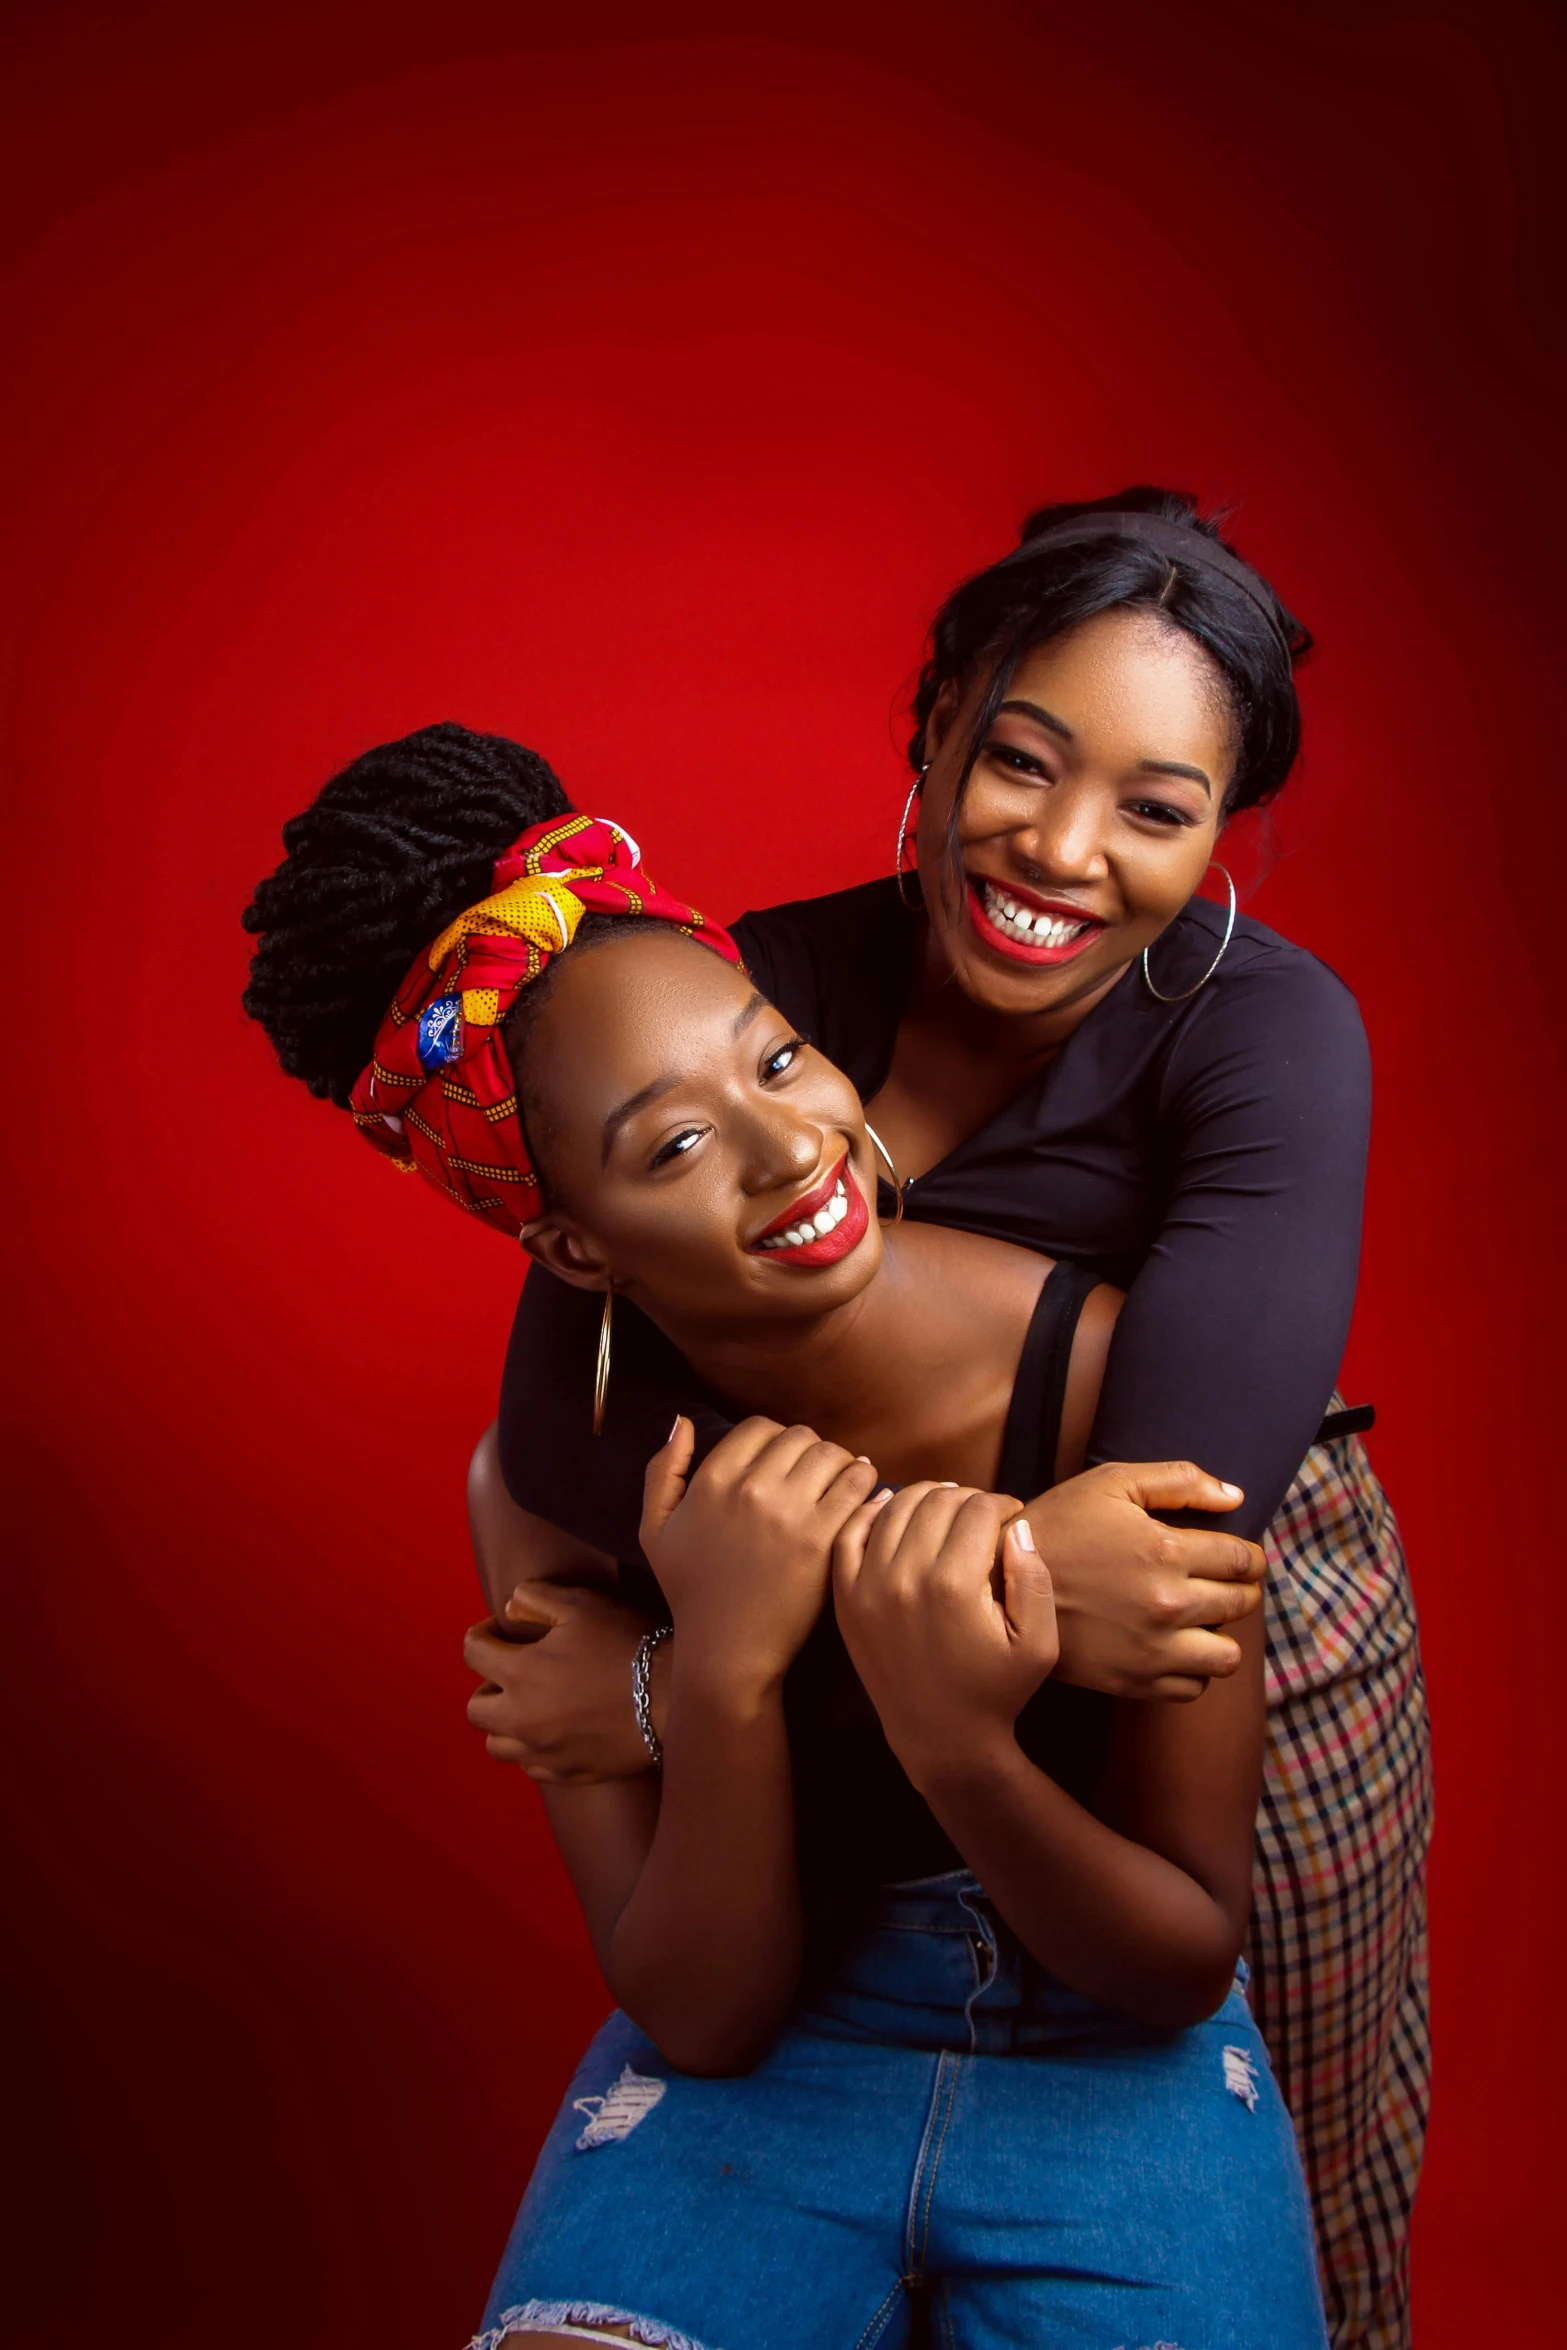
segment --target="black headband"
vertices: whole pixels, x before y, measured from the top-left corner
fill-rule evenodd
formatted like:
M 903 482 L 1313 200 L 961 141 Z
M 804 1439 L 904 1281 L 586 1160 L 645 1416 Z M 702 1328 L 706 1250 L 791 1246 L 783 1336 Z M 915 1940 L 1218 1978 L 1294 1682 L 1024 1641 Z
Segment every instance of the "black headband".
M 1290 648 L 1275 600 L 1259 576 L 1241 558 L 1197 528 L 1153 514 L 1112 511 L 1066 519 L 1033 535 L 1002 561 L 1004 565 L 1020 564 L 1056 547 L 1120 540 L 1147 545 L 1171 562 L 1216 571 L 1240 588 L 1264 617 L 1289 654 Z

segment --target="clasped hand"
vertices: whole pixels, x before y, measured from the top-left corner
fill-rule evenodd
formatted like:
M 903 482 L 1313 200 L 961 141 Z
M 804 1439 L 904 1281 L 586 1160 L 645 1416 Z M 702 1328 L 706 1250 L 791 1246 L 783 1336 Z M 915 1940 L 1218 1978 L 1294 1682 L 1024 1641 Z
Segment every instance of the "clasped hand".
M 935 1776 L 985 1760 L 1012 1743 L 1017 1715 L 1057 1663 L 1059 1646 L 1051 1581 L 1017 1500 L 956 1486 L 919 1483 L 890 1496 L 877 1495 L 851 1517 L 835 1544 L 833 1583 L 838 1622 L 852 1661 L 879 1714 L 886 1737 L 915 1786 L 927 1786 Z
M 646 1472 L 640 1540 L 671 1610 L 676 1632 L 677 1670 L 686 1680 L 696 1676 L 742 1700 L 778 1685 L 825 1605 L 834 1541 L 877 1484 L 874 1466 L 801 1426 L 787 1428 L 757 1416 L 728 1433 L 693 1477 L 688 1474 L 694 1441 L 691 1423 L 682 1417 Z
M 1233 1510 L 1241 1495 L 1187 1462 L 1097 1467 L 1033 1499 L 1027 1511 L 1039 1557 L 1048 1560 L 1060 1646 L 1056 1677 L 1121 1697 L 1189 1700 L 1240 1663 L 1232 1628 L 1260 1604 L 1263 1557 L 1258 1546 L 1217 1530 L 1168 1527 L 1146 1513 L 1154 1509 Z M 833 1544 L 875 1485 L 873 1468 L 804 1430 L 756 1419 L 733 1431 L 689 1480 L 692 1432 L 683 1420 L 648 1469 L 644 1531 L 683 1635 L 654 1660 L 654 1718 L 662 1728 L 662 1678 L 691 1631 L 697 1661 L 765 1684 L 786 1668 L 824 1605 Z M 629 1701 L 630 1660 L 646 1622 L 604 1595 L 523 1577 L 498 1624 L 478 1625 L 469 1636 L 469 1662 L 483 1683 L 468 1709 L 496 1759 L 517 1762 L 536 1779 L 584 1782 L 637 1773 L 648 1761 Z M 914 1506 L 902 1495 L 870 1558 L 865 1604 L 879 1588 L 883 1549 Z M 998 1650 L 995 1591 L 987 1618 L 974 1584 L 975 1623 Z M 952 1686 L 953 1655 L 943 1657 L 934 1720 Z M 869 1688 L 876 1672 L 865 1634 L 855 1659 Z M 898 1691 L 882 1686 L 888 1716 L 898 1714 Z M 886 1637 L 907 1646 L 909 1626 Z

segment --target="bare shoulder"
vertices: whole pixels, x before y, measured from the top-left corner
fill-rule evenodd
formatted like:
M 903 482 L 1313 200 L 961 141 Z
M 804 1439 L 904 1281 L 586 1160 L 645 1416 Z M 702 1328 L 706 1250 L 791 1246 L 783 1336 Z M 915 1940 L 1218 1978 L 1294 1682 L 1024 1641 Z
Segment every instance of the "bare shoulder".
M 967 1295 L 972 1304 L 985 1300 L 1003 1309 L 1019 1309 L 1027 1320 L 1055 1261 L 1027 1247 L 983 1234 L 906 1219 L 885 1232 L 887 1253 L 912 1276 Z

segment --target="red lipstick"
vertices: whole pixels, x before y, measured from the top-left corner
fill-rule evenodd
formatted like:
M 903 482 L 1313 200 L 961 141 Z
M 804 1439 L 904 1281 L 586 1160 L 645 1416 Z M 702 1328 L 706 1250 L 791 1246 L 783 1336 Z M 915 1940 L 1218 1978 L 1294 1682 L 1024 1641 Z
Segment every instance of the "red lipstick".
M 1051 967 L 1069 962 L 1091 946 L 1107 925 L 1065 901 L 1044 901 L 1006 884 L 1006 894 L 1033 916 L 1082 925 L 1074 934 L 1055 946 L 1031 942 L 1012 930 L 1001 927 L 987 911 L 986 889 L 1000 890 L 1003 886 L 965 875 L 965 897 L 971 925 L 980 942 L 991 951 L 1011 961 L 1034 967 Z
M 869 1210 L 852 1173 L 847 1152 L 825 1178 L 797 1200 L 747 1246 L 747 1253 L 766 1257 L 782 1266 L 812 1271 L 845 1258 L 864 1236 L 869 1224 Z M 813 1238 L 785 1238 L 816 1226 L 819 1216 L 831 1218 L 826 1231 L 816 1231 Z

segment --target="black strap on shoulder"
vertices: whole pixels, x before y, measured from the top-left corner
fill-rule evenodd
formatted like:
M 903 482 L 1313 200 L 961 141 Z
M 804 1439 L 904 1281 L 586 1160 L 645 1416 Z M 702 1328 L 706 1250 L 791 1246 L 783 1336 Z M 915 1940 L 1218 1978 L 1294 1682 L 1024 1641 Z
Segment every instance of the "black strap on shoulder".
M 1317 1444 L 1324 1444 L 1340 1438 L 1369 1431 L 1376 1422 L 1376 1406 L 1369 1404 L 1344 1408 L 1330 1413 L 1323 1419 L 1313 1441 Z
M 1053 1484 L 1072 1344 L 1083 1304 L 1100 1277 L 1085 1267 L 1058 1260 L 1042 1286 L 1022 1347 L 1004 1436 L 1000 1474 L 1000 1489 L 1026 1501 Z

